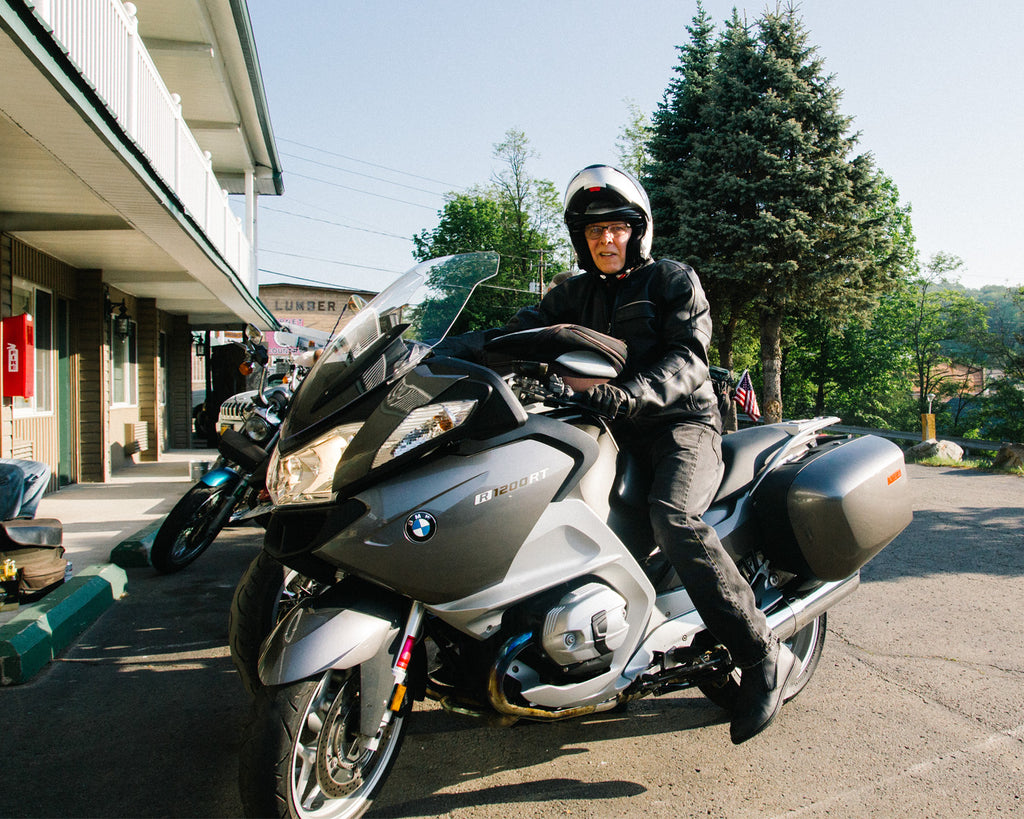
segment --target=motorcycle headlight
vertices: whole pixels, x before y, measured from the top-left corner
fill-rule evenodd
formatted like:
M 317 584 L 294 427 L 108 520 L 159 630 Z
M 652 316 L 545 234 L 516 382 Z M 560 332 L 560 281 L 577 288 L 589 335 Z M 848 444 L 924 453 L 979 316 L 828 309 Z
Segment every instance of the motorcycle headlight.
M 261 441 L 269 436 L 271 428 L 268 422 L 259 414 L 255 412 L 251 412 L 246 419 L 243 428 L 244 433 L 251 439 L 255 441 Z
M 378 451 L 372 463 L 373 469 L 417 447 L 424 445 L 464 423 L 476 405 L 477 400 L 461 400 L 423 406 L 412 411 L 388 437 Z
M 275 505 L 328 503 L 333 499 L 332 487 L 334 476 L 343 453 L 362 424 L 355 423 L 342 426 L 315 440 L 302 450 L 281 457 L 276 448 L 268 466 L 268 490 Z

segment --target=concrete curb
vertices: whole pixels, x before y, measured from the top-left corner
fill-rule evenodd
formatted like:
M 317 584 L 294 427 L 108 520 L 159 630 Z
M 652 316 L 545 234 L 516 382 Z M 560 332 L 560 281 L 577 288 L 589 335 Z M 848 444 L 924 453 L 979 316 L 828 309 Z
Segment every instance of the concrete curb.
M 111 563 L 124 568 L 146 568 L 151 567 L 150 552 L 157 533 L 164 521 L 162 517 L 120 543 L 112 550 L 109 559 Z
M 127 586 L 127 576 L 121 567 L 110 564 L 88 567 L 37 602 L 21 607 L 10 621 L 0 627 L 0 685 L 20 684 L 28 681 L 66 648 L 111 605 L 124 594 Z

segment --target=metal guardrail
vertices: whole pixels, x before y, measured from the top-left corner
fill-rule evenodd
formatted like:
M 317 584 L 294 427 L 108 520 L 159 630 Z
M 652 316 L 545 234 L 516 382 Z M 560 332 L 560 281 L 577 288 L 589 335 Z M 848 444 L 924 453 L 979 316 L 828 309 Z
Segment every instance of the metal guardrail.
M 922 441 L 920 431 L 912 432 L 864 427 L 858 426 L 837 424 L 827 428 L 826 432 L 837 432 L 846 434 L 863 435 L 869 434 L 895 441 L 904 441 L 912 445 Z M 963 438 L 941 435 L 940 439 L 955 443 L 967 452 L 974 451 L 998 452 L 1006 442 Z M 741 428 L 754 425 L 753 420 L 744 413 L 738 413 L 737 418 Z
M 870 434 L 896 441 L 921 442 L 921 432 L 908 432 L 892 430 L 882 430 L 856 426 L 842 425 L 834 425 L 828 430 L 852 434 L 864 435 Z M 940 439 L 955 443 L 966 451 L 987 451 L 996 452 L 1003 446 L 1003 442 L 998 442 L 985 440 L 961 438 L 942 435 Z

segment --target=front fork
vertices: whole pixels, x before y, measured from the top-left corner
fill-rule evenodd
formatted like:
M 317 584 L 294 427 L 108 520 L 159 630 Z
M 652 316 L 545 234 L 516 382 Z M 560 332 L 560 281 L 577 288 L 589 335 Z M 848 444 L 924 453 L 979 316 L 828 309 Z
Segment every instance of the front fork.
M 234 467 L 238 479 L 229 494 L 219 506 L 209 528 L 211 531 L 218 532 L 228 523 L 236 506 L 250 486 L 252 478 L 252 472 L 243 472 L 240 467 Z
M 422 603 L 413 600 L 410 608 L 398 653 L 391 667 L 393 682 L 387 708 L 385 708 L 376 732 L 365 744 L 366 751 L 376 751 L 394 715 L 400 712 L 408 692 L 407 679 L 414 648 L 422 628 L 425 609 Z

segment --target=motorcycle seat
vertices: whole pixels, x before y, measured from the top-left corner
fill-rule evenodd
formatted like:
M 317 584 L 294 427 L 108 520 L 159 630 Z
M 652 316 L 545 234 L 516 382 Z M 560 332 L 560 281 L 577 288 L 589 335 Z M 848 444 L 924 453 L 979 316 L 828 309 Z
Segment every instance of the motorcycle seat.
M 790 433 L 776 425 L 745 428 L 722 437 L 722 451 L 725 470 L 723 478 L 713 502 L 717 503 L 731 498 L 747 490 L 767 461 L 790 438 Z
M 790 436 L 786 430 L 773 426 L 747 428 L 722 437 L 722 448 L 724 475 L 713 502 L 718 503 L 729 499 L 747 490 L 765 464 Z M 615 481 L 612 492 L 613 501 L 629 507 L 639 508 L 647 506 L 647 497 L 653 477 L 648 459 L 636 457 L 633 453 L 621 450 L 618 456 Z

